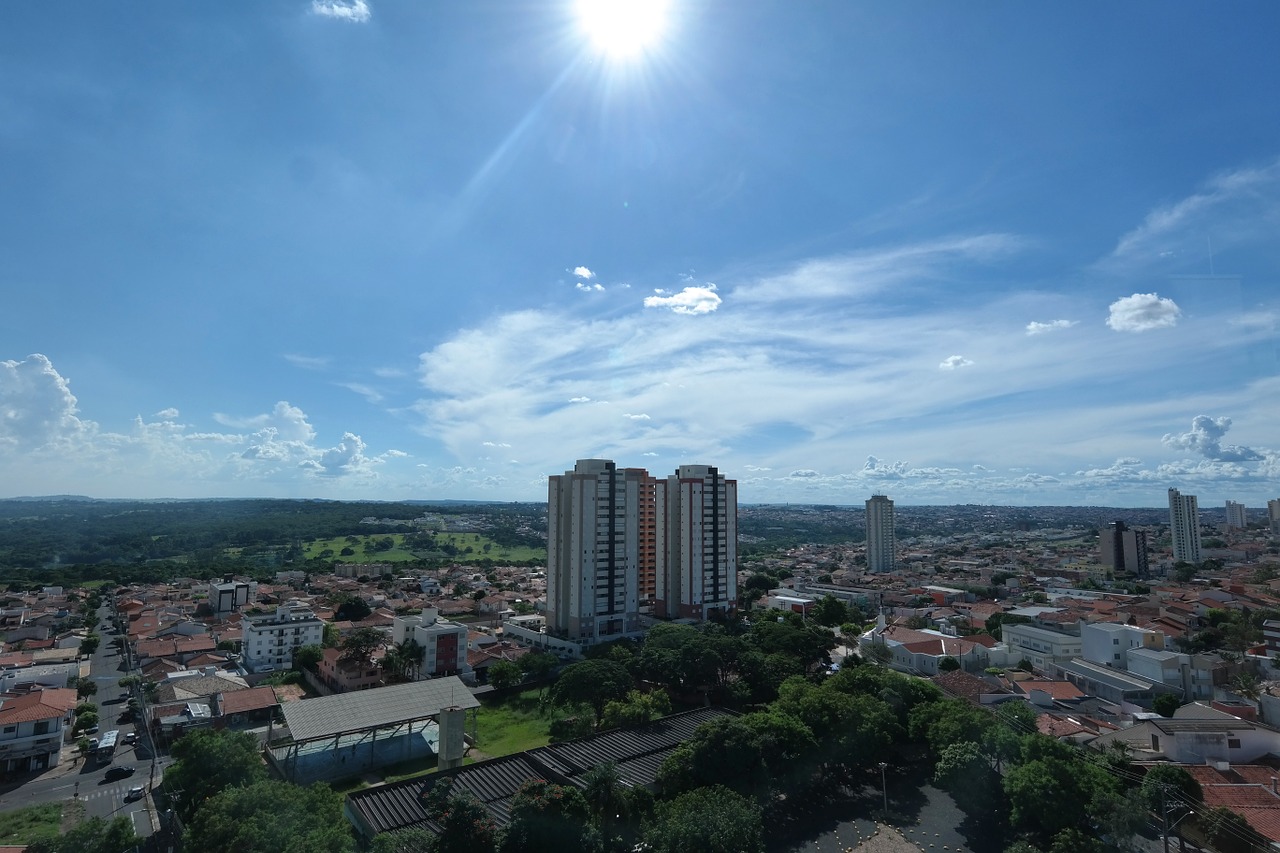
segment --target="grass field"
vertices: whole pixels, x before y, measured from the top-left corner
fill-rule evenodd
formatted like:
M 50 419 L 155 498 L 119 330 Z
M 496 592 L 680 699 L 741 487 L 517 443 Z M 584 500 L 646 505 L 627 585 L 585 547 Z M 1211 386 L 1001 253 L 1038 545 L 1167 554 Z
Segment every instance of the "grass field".
M 0 813 L 0 844 L 9 845 L 26 845 L 41 839 L 58 837 L 62 818 L 62 806 L 55 803 L 28 807 L 8 812 Z
M 458 551 L 454 556 L 440 550 L 415 552 L 405 549 L 405 534 L 364 535 L 357 537 L 341 537 L 311 541 L 305 548 L 305 559 L 319 558 L 325 550 L 333 552 L 325 558 L 346 562 L 366 563 L 383 562 L 405 562 L 421 559 L 457 559 L 460 563 L 470 560 L 491 559 L 497 561 L 523 562 L 530 560 L 545 560 L 546 549 L 521 546 L 504 547 L 479 533 L 445 533 L 436 533 L 435 540 L 438 546 L 450 545 Z M 374 550 L 374 543 L 388 537 L 395 542 L 391 550 Z M 351 549 L 352 554 L 342 555 L 343 549 Z
M 477 711 L 478 729 L 477 749 L 491 757 L 503 756 L 546 745 L 550 742 L 549 728 L 552 717 L 543 714 L 540 707 L 538 688 L 533 688 L 497 701 L 482 701 L 482 707 Z

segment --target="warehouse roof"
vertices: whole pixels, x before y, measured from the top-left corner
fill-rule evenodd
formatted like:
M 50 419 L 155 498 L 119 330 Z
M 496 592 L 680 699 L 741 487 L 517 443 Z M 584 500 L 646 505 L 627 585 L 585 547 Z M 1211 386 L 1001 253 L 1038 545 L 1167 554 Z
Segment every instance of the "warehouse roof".
M 287 703 L 281 707 L 294 742 L 329 738 L 345 732 L 368 730 L 431 717 L 448 707 L 468 709 L 479 707 L 480 703 L 466 686 L 455 676 Z

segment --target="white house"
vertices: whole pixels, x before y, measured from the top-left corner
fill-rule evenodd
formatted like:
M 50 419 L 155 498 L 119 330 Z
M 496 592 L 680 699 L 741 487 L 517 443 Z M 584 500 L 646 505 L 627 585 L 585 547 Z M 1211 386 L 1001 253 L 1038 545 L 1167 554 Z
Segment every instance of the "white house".
M 76 692 L 68 688 L 51 688 L 14 696 L 0 697 L 0 768 L 6 772 L 48 769 L 59 763 L 64 734 L 70 726 L 77 701 Z

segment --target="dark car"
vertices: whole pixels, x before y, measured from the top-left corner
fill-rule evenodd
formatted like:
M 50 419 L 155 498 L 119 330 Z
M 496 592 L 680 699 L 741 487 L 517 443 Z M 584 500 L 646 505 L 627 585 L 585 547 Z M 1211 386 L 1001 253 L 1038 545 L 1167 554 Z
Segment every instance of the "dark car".
M 125 778 L 131 776 L 135 771 L 134 766 L 123 765 L 119 766 L 114 766 L 107 770 L 105 777 L 108 780 L 113 780 Z

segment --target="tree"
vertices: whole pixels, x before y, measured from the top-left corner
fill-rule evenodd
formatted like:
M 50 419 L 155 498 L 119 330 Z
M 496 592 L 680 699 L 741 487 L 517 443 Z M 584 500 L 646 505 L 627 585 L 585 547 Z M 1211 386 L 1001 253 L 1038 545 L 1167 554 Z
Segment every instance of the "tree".
M 523 674 L 517 664 L 506 660 L 500 660 L 491 665 L 488 669 L 488 680 L 495 690 L 502 691 L 518 685 L 522 680 Z
M 79 717 L 80 716 L 91 713 L 96 715 L 98 711 L 98 707 L 96 704 L 89 702 L 81 702 L 74 710 L 74 714 Z
M 306 670 L 315 673 L 324 655 L 324 648 L 320 645 L 312 644 L 299 647 L 293 652 L 292 661 L 292 668 L 299 671 Z
M 814 611 L 814 619 L 821 625 L 829 627 L 835 627 L 849 621 L 849 611 L 845 604 L 830 594 L 819 601 Z
M 344 621 L 359 622 L 371 615 L 372 611 L 368 604 L 360 596 L 346 595 L 337 608 L 334 615 L 335 621 Z
M 77 733 L 95 726 L 99 725 L 99 715 L 95 712 L 88 712 L 77 717 L 73 729 L 73 733 Z
M 601 728 L 608 729 L 643 724 L 670 714 L 672 709 L 670 698 L 664 690 L 656 690 L 648 693 L 632 690 L 621 700 L 610 701 L 606 704 L 601 721 Z
M 546 679 L 559 664 L 559 660 L 555 655 L 544 652 L 531 652 L 519 658 L 517 662 L 521 670 L 533 679 Z
M 1203 803 L 1203 791 L 1199 782 L 1184 769 L 1175 765 L 1157 764 L 1149 769 L 1143 778 L 1140 789 L 1146 800 L 1149 809 L 1158 810 L 1162 804 L 1162 794 L 1165 802 L 1177 802 L 1193 804 Z
M 1089 808 L 1100 791 L 1116 792 L 1118 788 L 1113 778 L 1097 767 L 1081 762 L 1046 756 L 1028 761 L 1009 770 L 1004 778 L 1003 787 L 1010 801 L 1012 822 L 1019 827 L 1039 834 L 1047 840 L 1066 828 L 1085 825 L 1090 813 Z
M 86 657 L 92 656 L 100 646 L 101 636 L 95 633 L 89 633 L 81 642 L 79 648 L 79 655 Z
M 549 693 L 550 704 L 560 706 L 587 704 L 593 708 L 597 728 L 603 715 L 605 705 L 610 701 L 622 698 L 635 685 L 631 675 L 623 666 L 611 660 L 594 659 L 582 661 L 565 667 Z
M 388 648 L 381 661 L 381 665 L 386 682 L 390 684 L 405 683 L 416 680 L 423 660 L 424 648 L 415 640 L 410 638 Z
M 1254 830 L 1242 816 L 1224 807 L 1213 807 L 1198 816 L 1199 825 L 1213 848 L 1221 853 L 1252 853 L 1256 850 L 1265 850 L 1270 848 L 1270 842 Z
M 341 638 L 340 631 L 334 623 L 330 622 L 326 622 L 323 627 L 322 632 L 322 644 L 324 648 L 337 648 L 341 642 Z
M 205 853 L 241 853 L 245 851 L 279 851 L 283 853 L 349 853 L 353 846 L 351 828 L 343 816 L 341 797 L 323 783 L 304 787 L 274 780 L 260 780 L 246 787 L 232 787 L 220 792 L 198 808 L 185 833 L 184 843 L 187 848 Z
M 582 792 L 592 818 L 607 845 L 621 849 L 627 849 L 633 845 L 614 843 L 617 830 L 626 823 L 630 816 L 631 804 L 615 763 L 608 761 L 596 766 L 582 775 Z
M 98 688 L 96 684 L 92 680 L 86 679 L 79 679 L 76 685 L 77 696 L 81 699 L 96 695 Z
M 497 827 L 483 804 L 468 792 L 452 793 L 448 784 L 437 783 L 423 798 L 428 812 L 441 827 L 436 844 L 435 853 L 495 853 L 497 846 Z M 432 794 L 440 787 L 444 794 Z
M 223 789 L 249 786 L 265 778 L 266 772 L 259 754 L 258 740 L 252 735 L 244 732 L 198 729 L 175 742 L 170 752 L 178 760 L 165 771 L 165 788 L 175 799 L 176 810 L 184 822 L 190 821 L 200 805 Z
M 992 815 L 1001 800 L 1000 779 L 993 769 L 990 761 L 978 744 L 971 742 L 960 742 L 946 746 L 936 763 L 934 780 L 939 786 L 948 791 L 961 809 L 971 816 Z
M 961 666 L 960 662 L 954 657 L 947 655 L 940 659 L 938 665 L 939 672 L 947 672 L 959 670 Z
M 587 802 L 578 788 L 561 786 L 538 778 L 525 781 L 511 801 L 510 820 L 501 849 L 513 853 L 536 850 L 557 851 L 576 851 L 585 849 L 584 841 L 589 831 L 589 811 Z
M 128 817 L 120 816 L 109 821 L 100 817 L 88 818 L 58 837 L 43 839 L 33 842 L 26 847 L 27 853 L 122 853 L 135 849 L 142 841 L 134 831 L 132 822 Z
M 652 820 L 645 825 L 642 833 L 643 841 L 653 853 L 760 853 L 764 850 L 762 818 L 760 807 L 747 798 L 721 786 L 691 790 L 670 801 L 657 804 Z
M 355 630 L 341 643 L 342 652 L 341 659 L 364 664 L 371 661 L 373 653 L 384 644 L 386 637 L 378 628 L 364 627 Z
M 127 690 L 131 690 L 135 687 L 141 685 L 143 681 L 141 677 L 137 675 L 128 675 L 118 680 L 118 686 Z
M 407 829 L 394 832 L 384 832 L 375 836 L 369 848 L 369 853 L 435 853 L 437 842 L 437 834 L 426 829 Z
M 1181 703 L 1175 694 L 1169 693 L 1159 693 L 1155 697 L 1152 703 L 1153 710 L 1162 716 L 1168 718 L 1173 717 L 1177 709 L 1181 707 Z

